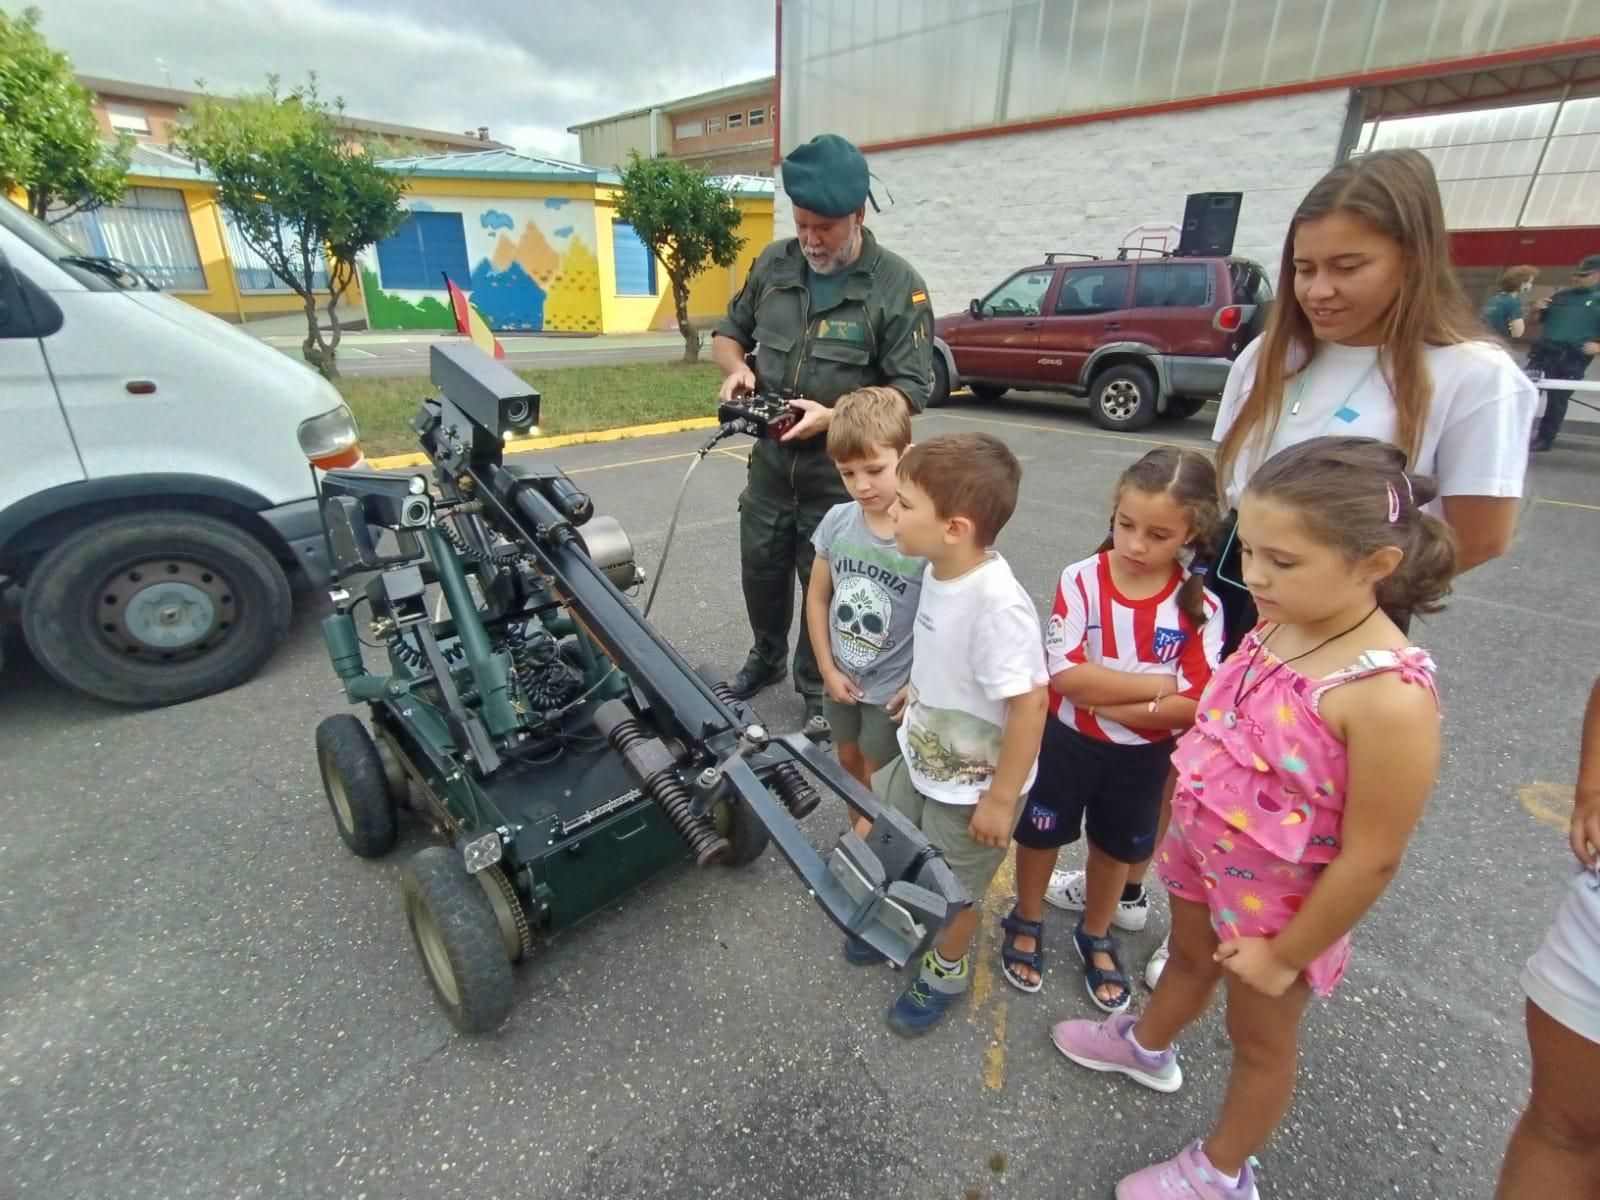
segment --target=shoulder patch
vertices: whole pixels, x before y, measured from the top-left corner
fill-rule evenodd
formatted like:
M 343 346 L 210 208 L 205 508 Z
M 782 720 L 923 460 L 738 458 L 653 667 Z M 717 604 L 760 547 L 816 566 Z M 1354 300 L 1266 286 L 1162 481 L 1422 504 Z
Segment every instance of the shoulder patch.
M 923 304 L 927 303 L 927 293 L 923 290 L 915 290 L 910 295 L 910 303 L 915 304 Z

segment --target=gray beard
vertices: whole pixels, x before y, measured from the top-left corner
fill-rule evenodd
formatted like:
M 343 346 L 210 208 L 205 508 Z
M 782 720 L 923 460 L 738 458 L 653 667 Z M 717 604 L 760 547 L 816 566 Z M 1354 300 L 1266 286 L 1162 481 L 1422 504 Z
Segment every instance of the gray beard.
M 826 266 L 819 267 L 807 260 L 811 270 L 819 275 L 830 276 L 841 270 L 855 258 L 860 242 L 859 230 L 840 247 L 830 258 Z

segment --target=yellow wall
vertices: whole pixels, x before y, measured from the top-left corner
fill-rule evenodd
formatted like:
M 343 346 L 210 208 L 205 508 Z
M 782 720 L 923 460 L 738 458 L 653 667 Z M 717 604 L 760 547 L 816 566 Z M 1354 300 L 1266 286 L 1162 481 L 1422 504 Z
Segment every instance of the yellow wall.
M 129 185 L 168 188 L 177 187 L 183 193 L 206 282 L 205 291 L 176 291 L 172 294 L 202 310 L 235 322 L 242 322 L 256 317 L 304 312 L 303 300 L 291 291 L 265 293 L 241 291 L 237 286 L 231 260 L 227 253 L 222 211 L 213 186 L 202 183 L 178 182 L 161 178 L 130 175 Z M 358 281 L 354 281 L 341 299 L 338 311 L 342 318 L 361 315 L 363 310 Z
M 612 228 L 616 215 L 616 189 L 598 189 L 596 201 L 596 229 L 601 267 L 603 324 L 606 333 L 657 331 L 676 331 L 677 325 L 669 278 L 662 262 L 657 262 L 658 295 L 652 297 L 616 296 Z M 746 240 L 731 268 L 711 268 L 691 282 L 688 307 L 691 321 L 704 329 L 726 312 L 728 303 L 741 287 L 754 260 L 773 239 L 773 202 L 769 196 L 735 198 L 742 218 L 737 232 Z

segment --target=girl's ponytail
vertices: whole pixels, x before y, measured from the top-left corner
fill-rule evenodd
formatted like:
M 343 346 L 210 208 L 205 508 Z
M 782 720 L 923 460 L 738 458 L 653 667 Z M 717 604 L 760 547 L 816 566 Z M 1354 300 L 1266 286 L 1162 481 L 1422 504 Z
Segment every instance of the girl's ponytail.
M 1424 510 L 1422 506 L 1434 499 L 1437 493 L 1435 482 L 1430 477 L 1402 474 L 1401 485 L 1396 487 L 1396 498 L 1400 505 L 1411 510 L 1411 519 L 1403 523 L 1407 535 L 1403 560 L 1396 572 L 1382 581 L 1377 590 L 1377 600 L 1386 606 L 1413 610 L 1425 614 L 1437 613 L 1444 607 L 1440 602 L 1449 592 L 1456 569 L 1458 546 L 1456 534 L 1448 524 Z

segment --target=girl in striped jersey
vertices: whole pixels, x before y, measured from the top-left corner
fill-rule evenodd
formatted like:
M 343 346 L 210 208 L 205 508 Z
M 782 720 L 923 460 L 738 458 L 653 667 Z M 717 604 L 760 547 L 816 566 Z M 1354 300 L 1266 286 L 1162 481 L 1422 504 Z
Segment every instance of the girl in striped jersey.
M 1037 778 L 1015 833 L 1018 901 L 1003 925 L 1002 965 L 1008 981 L 1025 992 L 1037 991 L 1043 979 L 1042 929 L 1045 895 L 1060 846 L 1076 841 L 1085 826 L 1089 842 L 1083 916 L 1074 933 L 1075 947 L 1084 964 L 1089 996 L 1104 1012 L 1125 1011 L 1132 996 L 1109 925 L 1129 885 L 1131 867 L 1141 876 L 1154 850 L 1174 737 L 1194 721 L 1196 702 L 1220 656 L 1222 633 L 1218 601 L 1202 584 L 1220 522 L 1216 476 L 1210 460 L 1195 452 L 1166 447 L 1151 451 L 1124 472 L 1117 484 L 1110 534 L 1096 553 L 1063 571 L 1046 637 L 1052 712 L 1041 747 Z

